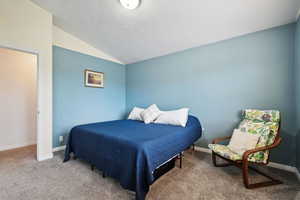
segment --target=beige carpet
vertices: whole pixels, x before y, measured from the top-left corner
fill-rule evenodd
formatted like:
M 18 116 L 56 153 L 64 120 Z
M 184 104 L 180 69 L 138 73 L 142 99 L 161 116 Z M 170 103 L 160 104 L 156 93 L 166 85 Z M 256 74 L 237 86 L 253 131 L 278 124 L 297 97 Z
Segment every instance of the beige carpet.
M 34 148 L 30 148 L 4 153 L 0 153 L 0 200 L 123 200 L 130 200 L 135 198 L 134 193 L 123 189 L 119 186 L 118 182 L 110 178 L 102 178 L 101 172 L 97 171 L 91 171 L 89 165 L 82 161 L 76 160 L 72 160 L 66 163 L 62 163 L 62 152 L 56 154 L 53 159 L 41 162 L 34 161 Z M 184 158 L 183 169 L 175 168 L 171 171 L 162 177 L 152 185 L 146 200 L 236 200 L 269 200 L 273 199 L 280 200 L 293 200 L 300 199 L 300 186 L 294 174 L 270 168 L 265 170 L 284 181 L 284 185 L 272 186 L 272 187 L 250 190 L 245 189 L 242 183 L 241 171 L 235 167 L 221 168 L 214 168 L 211 163 L 210 155 L 202 152 L 195 152 L 194 154 L 186 153 Z M 250 177 L 256 180 L 261 180 L 261 178 L 253 173 Z

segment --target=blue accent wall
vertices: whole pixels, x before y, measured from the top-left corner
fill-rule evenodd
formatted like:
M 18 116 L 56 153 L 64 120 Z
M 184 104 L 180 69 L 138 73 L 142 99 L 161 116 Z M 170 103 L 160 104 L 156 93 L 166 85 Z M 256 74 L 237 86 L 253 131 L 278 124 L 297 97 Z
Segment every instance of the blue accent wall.
M 296 148 L 295 114 L 294 109 L 295 102 L 294 81 L 294 48 L 295 24 L 287 25 L 212 44 L 133 64 L 126 65 L 126 102 L 127 112 L 135 106 L 145 107 L 151 104 L 155 103 L 163 110 L 173 109 L 183 107 L 189 107 L 192 114 L 198 117 L 205 128 L 204 135 L 197 145 L 205 147 L 216 137 L 230 135 L 240 120 L 241 110 L 247 108 L 270 109 L 279 109 L 282 113 L 282 129 L 281 133 L 284 140 L 281 146 L 273 152 L 271 160 L 295 166 L 296 162 L 295 152 Z
M 297 167 L 300 173 L 300 102 L 299 104 L 300 100 L 300 21 L 299 19 L 296 26 L 295 45 L 295 73 L 296 99 L 296 106 L 297 124 L 296 122 L 297 130 L 296 132 L 297 136 L 296 140 L 297 142 Z
M 125 106 L 125 89 L 126 85 L 125 80 L 125 66 L 69 50 L 54 46 L 53 49 L 53 146 L 55 147 L 60 146 L 59 141 L 59 136 L 61 135 L 66 136 L 74 125 L 96 122 L 119 119 L 124 116 Z M 92 88 L 84 86 L 84 69 L 89 69 L 95 71 L 104 72 L 104 88 Z

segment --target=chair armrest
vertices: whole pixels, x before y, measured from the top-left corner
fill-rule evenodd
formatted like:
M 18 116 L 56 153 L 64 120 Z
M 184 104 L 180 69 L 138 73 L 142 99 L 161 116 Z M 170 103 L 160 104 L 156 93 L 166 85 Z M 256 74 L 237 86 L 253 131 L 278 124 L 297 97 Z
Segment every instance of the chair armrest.
M 276 139 L 272 145 L 270 145 L 266 146 L 253 149 L 249 150 L 245 152 L 244 151 L 243 157 L 244 162 L 246 160 L 248 160 L 249 155 L 254 153 L 266 150 L 268 150 L 272 149 L 276 147 L 281 143 L 282 139 L 281 137 L 280 137 Z
M 230 136 L 225 137 L 215 138 L 212 142 L 212 144 L 216 144 L 221 142 L 222 141 L 228 140 L 232 137 Z

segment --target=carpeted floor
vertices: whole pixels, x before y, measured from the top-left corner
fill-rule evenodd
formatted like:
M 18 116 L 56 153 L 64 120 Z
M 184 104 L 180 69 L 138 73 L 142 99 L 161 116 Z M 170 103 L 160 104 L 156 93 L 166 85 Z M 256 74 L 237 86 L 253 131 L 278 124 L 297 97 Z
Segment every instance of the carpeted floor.
M 103 178 L 100 171 L 91 171 L 88 164 L 79 160 L 72 160 L 66 163 L 62 163 L 63 152 L 56 153 L 53 159 L 41 162 L 34 161 L 34 147 L 29 148 L 6 152 L 0 152 L 0 200 L 123 200 L 132 200 L 135 196 L 133 192 L 127 191 L 121 188 L 117 181 L 110 178 Z M 300 199 L 300 186 L 294 174 L 279 170 L 270 168 L 263 168 L 269 173 L 284 181 L 283 185 L 274 186 L 270 187 L 252 190 L 245 189 L 242 183 L 241 171 L 235 167 L 219 168 L 212 167 L 210 155 L 202 152 L 194 152 L 193 154 L 189 153 L 185 153 L 183 165 L 183 169 L 175 168 L 162 177 L 153 184 L 146 200 L 244 200 L 293 200 Z M 261 180 L 261 178 L 253 173 L 250 177 L 256 180 Z

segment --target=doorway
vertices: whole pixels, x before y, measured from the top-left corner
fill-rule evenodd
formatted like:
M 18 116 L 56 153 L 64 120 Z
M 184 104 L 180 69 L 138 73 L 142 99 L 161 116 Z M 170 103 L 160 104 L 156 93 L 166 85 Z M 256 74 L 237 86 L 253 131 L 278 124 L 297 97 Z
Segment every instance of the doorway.
M 37 82 L 38 60 L 38 56 L 35 54 L 7 48 L 0 48 L 0 103 L 1 107 L 0 124 L 0 155 L 4 153 L 5 155 L 16 152 L 20 149 L 21 152 L 25 152 L 29 153 L 25 157 L 36 159 L 37 151 L 37 94 Z

